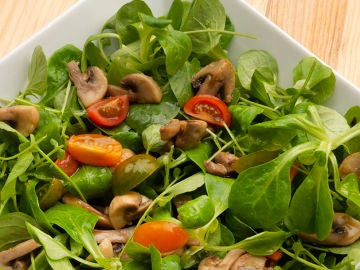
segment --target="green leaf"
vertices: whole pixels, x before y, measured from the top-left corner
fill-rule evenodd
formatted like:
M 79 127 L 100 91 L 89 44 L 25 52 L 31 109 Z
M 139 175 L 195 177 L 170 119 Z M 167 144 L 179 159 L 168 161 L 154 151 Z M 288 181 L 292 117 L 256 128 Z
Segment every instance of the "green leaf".
M 358 178 L 356 174 L 352 173 L 350 174 L 349 174 L 343 179 L 336 184 L 336 191 L 346 198 L 353 202 L 355 204 L 359 207 L 360 207 L 360 192 Z
M 266 68 L 272 72 L 277 79 L 278 75 L 278 68 L 276 59 L 266 51 L 262 50 L 248 50 L 240 55 L 238 59 L 237 72 L 241 85 L 247 90 L 251 90 L 251 84 L 254 73 L 257 69 L 262 68 Z
M 194 0 L 187 15 L 186 19 L 184 21 L 181 31 L 185 32 L 189 32 L 193 31 L 197 33 L 191 33 L 190 36 L 192 43 L 192 49 L 194 53 L 201 54 L 206 54 L 218 45 L 220 41 L 221 35 L 219 32 L 214 32 L 206 31 L 210 29 L 222 31 L 225 29 L 226 15 L 224 7 L 221 2 L 222 1 L 216 0 L 209 1 L 207 0 Z M 204 30 L 202 32 L 198 30 Z
M 45 91 L 47 87 L 47 78 L 48 74 L 47 63 L 46 57 L 41 47 L 37 45 L 37 48 L 36 46 L 32 55 L 30 66 L 28 72 L 28 83 L 25 90 L 25 95 L 42 95 Z
M 319 152 L 320 157 L 318 157 L 310 172 L 297 189 L 294 194 L 289 207 L 288 216 L 288 223 L 292 230 L 296 232 L 300 231 L 311 234 L 315 233 L 319 240 L 323 240 L 328 236 L 331 231 L 333 220 L 334 211 L 333 208 L 333 203 L 328 182 L 328 178 L 327 157 L 323 157 L 326 153 Z
M 240 133 L 242 132 L 246 132 L 248 128 L 259 114 L 260 114 L 264 111 L 262 108 L 258 107 L 245 105 L 238 104 L 236 105 L 231 105 L 228 107 L 231 113 L 231 129 L 236 131 Z
M 189 57 L 191 53 L 192 47 L 191 39 L 184 33 L 179 31 L 171 30 L 173 31 L 166 30 L 168 31 L 161 31 L 158 37 L 160 43 L 165 53 L 166 57 L 166 70 L 169 76 L 173 75 L 180 69 L 181 69 Z

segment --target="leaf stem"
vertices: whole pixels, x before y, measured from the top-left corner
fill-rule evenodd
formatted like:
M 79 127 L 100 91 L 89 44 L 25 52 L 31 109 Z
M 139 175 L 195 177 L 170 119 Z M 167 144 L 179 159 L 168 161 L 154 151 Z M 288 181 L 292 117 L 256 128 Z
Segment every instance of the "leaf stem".
M 232 35 L 237 36 L 244 37 L 252 39 L 258 39 L 258 37 L 253 35 L 237 32 L 224 30 L 214 29 L 210 29 L 211 28 L 207 29 L 196 30 L 188 31 L 184 31 L 184 33 L 190 35 L 194 34 L 214 32 L 216 33 Z
M 322 270 L 327 270 L 329 269 L 325 266 L 321 264 L 322 265 L 318 265 L 310 262 L 290 252 L 286 249 L 282 247 L 280 247 L 280 250 L 288 256 L 304 264 L 305 265 L 315 269 Z

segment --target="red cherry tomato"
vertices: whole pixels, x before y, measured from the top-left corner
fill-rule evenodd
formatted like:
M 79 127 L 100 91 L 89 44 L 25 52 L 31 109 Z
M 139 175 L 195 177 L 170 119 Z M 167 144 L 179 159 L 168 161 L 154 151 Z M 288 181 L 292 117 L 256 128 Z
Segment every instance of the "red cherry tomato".
M 121 95 L 123 96 L 110 97 L 99 101 L 87 108 L 87 113 L 90 119 L 96 124 L 107 127 L 111 127 L 116 126 L 123 122 L 127 116 L 129 108 L 129 100 L 127 95 Z
M 180 248 L 184 246 L 187 242 L 189 238 L 187 233 L 182 227 L 177 224 L 171 222 L 165 221 L 153 221 L 141 224 L 135 231 L 133 237 L 134 241 L 146 247 L 149 247 L 151 243 L 154 246 L 162 253 L 166 253 Z
M 293 165 L 295 165 L 290 168 L 290 182 L 292 182 L 297 174 L 298 172 L 297 168 L 295 168 L 301 165 L 299 162 L 295 161 Z
M 210 95 L 196 95 L 188 100 L 184 106 L 184 112 L 189 115 L 193 117 L 221 127 L 223 127 L 224 122 L 228 127 L 231 122 L 231 114 L 226 104 L 220 99 L 214 96 Z
M 279 250 L 275 251 L 273 254 L 266 256 L 266 258 L 272 261 L 276 262 L 280 260 L 283 256 L 283 253 Z
M 74 158 L 82 163 L 90 165 L 99 166 L 113 166 L 117 164 L 121 160 L 122 152 L 122 145 L 116 140 L 110 137 L 104 135 L 98 134 L 82 134 L 71 136 L 68 142 L 68 151 Z
M 80 166 L 81 164 L 76 160 L 67 152 L 66 152 L 63 160 L 59 159 L 56 160 L 55 163 L 58 167 L 62 169 L 68 176 L 70 176 L 76 172 Z

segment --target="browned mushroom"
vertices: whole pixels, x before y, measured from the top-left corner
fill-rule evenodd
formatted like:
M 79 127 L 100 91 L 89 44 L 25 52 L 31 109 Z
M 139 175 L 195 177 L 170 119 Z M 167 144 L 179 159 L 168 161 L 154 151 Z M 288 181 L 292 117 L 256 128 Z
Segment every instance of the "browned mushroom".
M 248 253 L 244 250 L 240 249 L 235 249 L 230 251 L 229 251 L 223 259 L 221 259 L 217 256 L 210 256 L 206 258 L 201 261 L 198 267 L 199 270 L 269 270 L 273 267 L 266 267 L 267 258 L 262 256 L 255 256 Z
M 234 154 L 227 152 L 220 152 L 215 156 L 214 161 L 216 162 L 208 161 L 204 161 L 204 166 L 207 172 L 215 175 L 222 176 L 229 176 L 231 173 L 235 172 L 234 171 L 231 166 L 237 159 L 237 158 Z
M 38 124 L 39 118 L 39 113 L 37 109 L 33 106 L 20 105 L 16 105 L 16 106 L 0 108 L 0 121 L 8 122 L 11 125 L 19 132 L 26 137 L 33 133 L 36 128 Z
M 122 195 L 115 196 L 112 200 L 109 207 L 109 216 L 111 223 L 115 229 L 120 229 L 132 223 L 136 219 L 141 217 L 141 216 L 146 210 L 152 202 L 149 198 L 139 193 L 132 191 L 129 192 Z
M 231 63 L 228 59 L 223 59 L 218 61 L 211 63 L 204 67 L 198 72 L 194 76 L 192 80 L 192 86 L 195 91 L 197 91 L 197 94 L 208 94 L 219 97 L 226 103 L 230 103 L 232 98 L 232 94 L 235 87 L 235 74 L 234 69 Z
M 0 268 L 4 270 L 12 270 L 13 268 L 10 264 L 12 261 L 18 258 L 26 255 L 30 253 L 41 246 L 32 239 L 30 239 L 20 243 L 15 246 L 8 249 L 0 252 Z
M 173 119 L 172 119 L 165 125 L 160 128 L 160 133 L 161 139 L 165 141 L 168 140 L 172 139 L 174 137 L 179 133 L 180 129 L 180 120 L 175 118 Z
M 360 180 L 360 152 L 356 152 L 349 155 L 342 161 L 339 167 L 340 177 L 343 178 L 349 174 L 351 173 L 355 173 Z
M 207 129 L 207 124 L 205 121 L 199 120 L 183 120 L 185 121 L 180 121 L 180 130 L 176 137 L 175 142 L 175 146 L 185 150 L 191 149 L 197 146 L 204 137 L 208 134 Z
M 74 196 L 70 193 L 66 193 L 62 198 L 62 202 L 66 204 L 68 204 L 80 207 L 94 214 L 98 215 L 99 219 L 98 217 L 97 226 L 98 226 L 102 228 L 113 228 L 110 220 L 108 216 L 108 215 L 105 214 L 101 212 L 89 204 Z
M 95 239 L 97 243 L 99 243 L 105 239 L 109 239 L 112 243 L 126 243 L 130 238 L 133 233 L 134 229 L 134 227 L 128 227 L 117 230 L 101 230 L 97 229 L 93 230 L 93 234 Z
M 83 104 L 86 108 L 98 101 L 104 98 L 107 92 L 108 84 L 107 78 L 104 72 L 100 68 L 93 66 L 88 67 L 85 73 L 82 73 L 78 65 L 75 61 L 72 61 L 67 64 L 67 68 L 69 72 L 69 76 L 71 80 L 77 88 L 77 95 Z
M 332 230 L 329 236 L 324 240 L 320 240 L 313 234 L 300 233 L 299 236 L 302 239 L 309 242 L 316 243 L 321 245 L 334 246 L 345 246 L 349 245 L 353 243 L 360 238 L 360 221 L 353 218 L 349 215 L 345 213 L 335 213 L 333 221 Z
M 112 96 L 123 95 L 128 95 L 130 102 L 141 103 L 160 103 L 162 96 L 162 91 L 156 81 L 151 77 L 141 73 L 132 73 L 134 74 L 129 74 L 123 77 L 120 82 L 120 86 L 109 85 L 108 89 L 108 93 Z

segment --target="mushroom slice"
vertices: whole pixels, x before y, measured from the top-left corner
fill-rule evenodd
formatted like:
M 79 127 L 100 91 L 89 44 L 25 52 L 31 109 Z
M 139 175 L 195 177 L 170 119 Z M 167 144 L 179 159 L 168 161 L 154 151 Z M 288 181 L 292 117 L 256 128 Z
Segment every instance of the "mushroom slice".
M 100 68 L 93 66 L 88 67 L 85 73 L 82 73 L 78 65 L 75 61 L 72 61 L 67 64 L 67 68 L 69 72 L 69 76 L 71 80 L 77 88 L 77 95 L 83 104 L 86 108 L 98 101 L 104 98 L 107 92 L 108 84 L 107 78 L 104 72 Z
M 353 173 L 355 173 L 360 180 L 360 152 L 356 152 L 347 156 L 341 163 L 339 167 L 340 176 L 341 178 L 345 178 L 348 174 Z
M 175 146 L 180 148 L 184 150 L 188 150 L 193 148 L 199 144 L 203 137 L 204 138 L 207 134 L 207 124 L 205 121 L 201 120 L 183 120 L 185 121 L 180 121 L 180 130 L 176 137 L 175 142 Z
M 272 269 L 272 267 L 266 267 L 267 259 L 266 257 L 262 256 L 258 256 L 252 255 L 248 253 L 246 253 L 238 257 L 238 258 L 231 267 L 230 270 L 259 270 Z
M 104 239 L 108 239 L 113 243 L 126 243 L 130 238 L 133 233 L 134 229 L 134 227 L 127 227 L 122 229 L 116 230 L 101 230 L 97 229 L 93 230 L 93 234 L 96 241 L 98 243 L 102 242 Z
M 37 126 L 39 119 L 39 113 L 37 109 L 33 106 L 21 105 L 16 105 L 16 106 L 0 108 L 0 121 L 5 121 L 10 123 L 8 124 L 13 124 L 14 128 L 19 132 L 26 137 L 33 133 Z
M 66 204 L 68 204 L 80 207 L 86 210 L 91 213 L 98 215 L 98 219 L 97 224 L 99 227 L 106 228 L 112 228 L 112 225 L 108 216 L 105 214 L 101 212 L 89 204 L 74 196 L 70 193 L 66 193 L 62 198 L 62 202 Z
M 227 152 L 220 152 L 214 158 L 215 162 L 209 161 L 204 161 L 204 166 L 207 172 L 208 172 L 215 175 L 222 176 L 227 176 L 234 172 L 234 171 L 231 166 L 237 159 L 237 158 L 234 154 Z
M 228 59 L 224 59 L 211 63 L 204 67 L 193 76 L 192 82 L 192 86 L 195 91 L 197 91 L 197 94 L 208 94 L 219 97 L 221 99 L 226 103 L 230 103 L 232 98 L 232 94 L 235 87 L 235 74 L 233 66 Z
M 242 255 L 246 253 L 244 250 L 240 249 L 235 249 L 230 251 L 229 251 L 223 259 L 222 259 L 217 256 L 210 256 L 206 258 L 201 261 L 198 267 L 198 270 L 217 270 L 215 269 L 222 270 L 230 270 L 234 262 Z
M 172 119 L 165 125 L 160 128 L 160 133 L 161 139 L 165 141 L 168 140 L 172 139 L 174 137 L 179 133 L 180 129 L 180 120 L 175 118 L 173 119 Z
M 0 254 L 0 269 L 7 270 L 11 270 L 14 268 L 8 264 L 12 261 L 18 258 L 26 255 L 30 253 L 41 246 L 33 239 L 30 239 L 18 244 L 17 245 L 6 250 L 1 251 Z
M 320 240 L 313 234 L 299 233 L 299 237 L 306 241 L 316 243 L 321 245 L 334 246 L 345 246 L 349 245 L 353 243 L 360 238 L 360 221 L 353 218 L 349 215 L 345 213 L 335 213 L 331 232 L 329 236 L 324 240 Z
M 130 191 L 130 192 L 120 195 L 115 196 L 112 200 L 109 207 L 109 216 L 111 223 L 115 229 L 120 229 L 132 223 L 132 221 L 136 219 L 141 217 L 141 216 L 146 210 L 152 202 L 149 198 L 136 192 Z
M 110 85 L 108 89 L 109 94 L 113 96 L 120 95 L 128 95 L 130 102 L 141 103 L 160 103 L 162 96 L 162 91 L 157 82 L 150 77 L 144 74 L 140 73 L 132 73 L 134 74 L 129 74 L 123 77 L 120 82 L 120 86 Z

